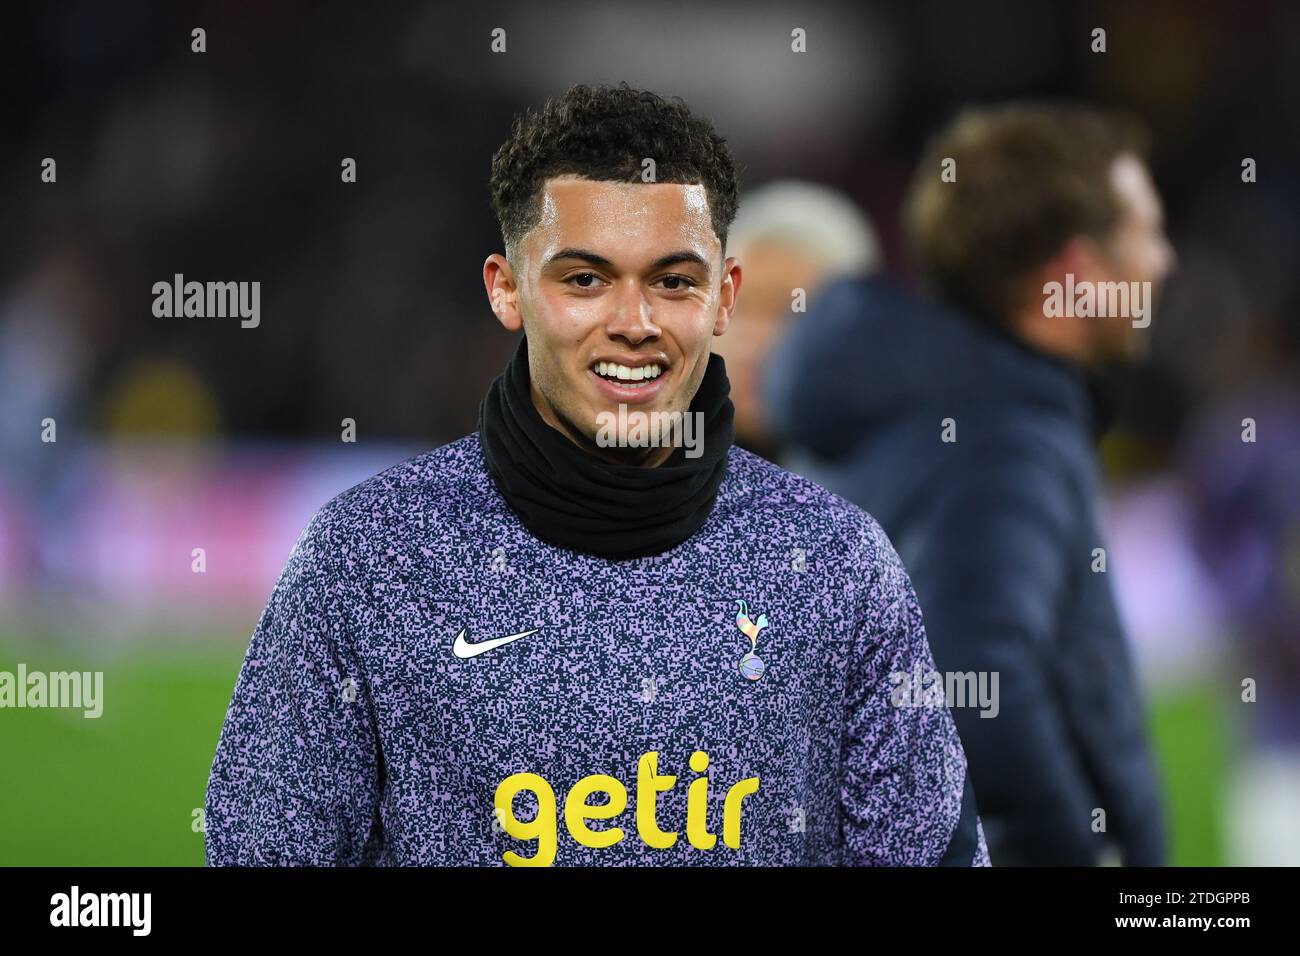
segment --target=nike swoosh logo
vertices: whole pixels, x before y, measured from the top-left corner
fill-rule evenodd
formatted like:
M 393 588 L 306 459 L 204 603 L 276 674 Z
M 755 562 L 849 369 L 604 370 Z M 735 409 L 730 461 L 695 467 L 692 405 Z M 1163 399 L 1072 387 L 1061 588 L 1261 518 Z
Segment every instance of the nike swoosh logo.
M 469 659 L 486 652 L 537 632 L 540 628 L 505 636 L 484 640 L 471 644 L 466 640 L 467 629 L 463 629 L 457 636 L 453 645 L 452 652 L 459 659 Z

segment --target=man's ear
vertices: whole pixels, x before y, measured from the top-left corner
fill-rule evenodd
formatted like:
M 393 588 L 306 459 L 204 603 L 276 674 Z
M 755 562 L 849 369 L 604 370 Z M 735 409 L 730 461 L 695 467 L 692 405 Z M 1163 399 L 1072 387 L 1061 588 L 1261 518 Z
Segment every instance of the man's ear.
M 737 257 L 729 257 L 724 261 L 719 301 L 712 335 L 721 336 L 726 331 L 737 303 L 742 280 L 742 268 Z
M 517 332 L 523 328 L 523 319 L 519 304 L 518 287 L 513 270 L 507 258 L 503 254 L 495 253 L 488 257 L 484 264 L 483 275 L 486 293 L 493 311 L 501 323 L 508 331 Z
M 1067 272 L 1074 275 L 1076 283 L 1083 280 L 1095 280 L 1098 273 L 1107 270 L 1105 253 L 1094 239 L 1084 236 L 1076 236 L 1067 241 L 1051 262 L 1053 278 L 1064 283 Z

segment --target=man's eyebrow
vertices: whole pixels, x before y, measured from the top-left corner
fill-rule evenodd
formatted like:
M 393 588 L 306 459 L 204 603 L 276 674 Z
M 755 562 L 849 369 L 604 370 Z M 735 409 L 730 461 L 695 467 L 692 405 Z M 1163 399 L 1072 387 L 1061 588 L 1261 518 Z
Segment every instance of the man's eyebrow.
M 577 259 L 586 261 L 593 265 L 608 268 L 614 264 L 606 258 L 592 251 L 573 247 L 568 247 L 558 251 L 550 256 L 543 265 L 544 268 L 562 259 Z
M 661 257 L 653 262 L 651 268 L 657 269 L 680 263 L 693 263 L 699 265 L 703 270 L 706 277 L 710 275 L 710 267 L 709 262 L 695 252 L 688 250 L 680 250 Z
M 578 259 L 603 268 L 612 268 L 613 262 L 593 251 L 574 247 L 567 247 L 556 252 L 545 261 L 544 268 L 562 259 Z M 689 250 L 679 250 L 660 257 L 651 264 L 651 269 L 657 269 L 680 263 L 693 263 L 702 267 L 707 277 L 711 271 L 708 261 L 698 254 Z

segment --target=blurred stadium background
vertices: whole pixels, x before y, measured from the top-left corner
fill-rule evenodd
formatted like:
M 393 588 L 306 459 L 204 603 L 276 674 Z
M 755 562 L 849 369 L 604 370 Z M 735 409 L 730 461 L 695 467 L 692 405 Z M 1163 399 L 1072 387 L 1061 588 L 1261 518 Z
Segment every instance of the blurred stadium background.
M 0 176 L 0 668 L 104 670 L 105 711 L 97 721 L 63 710 L 0 711 L 0 864 L 201 864 L 202 838 L 195 823 L 223 716 L 251 630 L 299 530 L 330 496 L 394 462 L 474 430 L 478 400 L 513 350 L 483 301 L 481 262 L 500 243 L 485 192 L 490 157 L 516 111 L 576 82 L 628 82 L 678 96 L 713 118 L 746 168 L 745 186 L 794 177 L 840 188 L 874 220 L 888 273 L 906 277 L 898 236 L 899 200 L 924 138 L 964 103 L 1027 95 L 1061 96 L 1135 109 L 1155 132 L 1154 168 L 1182 264 L 1154 321 L 1154 353 L 1132 387 L 1121 423 L 1104 443 L 1112 574 L 1139 657 L 1170 802 L 1176 864 L 1300 861 L 1300 154 L 1300 8 L 1284 3 L 899 3 L 538 4 L 502 1 L 476 11 L 417 4 L 72 3 L 7 9 L 0 41 L 5 146 Z M 235 319 L 155 319 L 150 287 L 173 276 L 262 282 L 262 325 L 245 331 Z M 1248 414 L 1276 440 L 1224 454 Z M 1258 183 L 1242 184 L 1239 165 L 1248 155 L 1259 162 Z M 1240 683 L 1256 677 L 1261 702 L 1243 707 Z M 357 158 L 358 184 L 340 183 L 341 158 Z M 789 53 L 794 26 L 808 30 L 808 54 Z M 492 28 L 507 29 L 507 53 L 489 52 Z M 191 28 L 207 30 L 207 53 L 190 53 Z M 58 160 L 57 184 L 39 181 L 45 156 Z M 1092 28 L 1107 29 L 1107 53 L 1090 52 Z M 44 418 L 57 420 L 57 443 L 39 441 Z M 206 549 L 207 573 L 191 573 L 193 548 Z M 340 441 L 342 419 L 356 420 L 357 442 Z

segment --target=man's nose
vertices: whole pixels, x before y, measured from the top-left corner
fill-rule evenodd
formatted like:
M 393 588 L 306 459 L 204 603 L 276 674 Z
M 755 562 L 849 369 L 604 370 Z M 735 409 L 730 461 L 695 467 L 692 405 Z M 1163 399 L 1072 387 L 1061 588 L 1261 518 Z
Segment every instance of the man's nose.
M 611 313 L 606 324 L 607 333 L 612 337 L 621 337 L 633 345 L 660 335 L 661 331 L 654 321 L 652 305 L 635 279 L 628 278 L 615 285 L 614 294 L 611 298 Z
M 1166 239 L 1165 244 L 1166 257 L 1165 255 L 1165 267 L 1162 276 L 1162 278 L 1176 272 L 1179 261 L 1177 251 L 1170 242 Z

